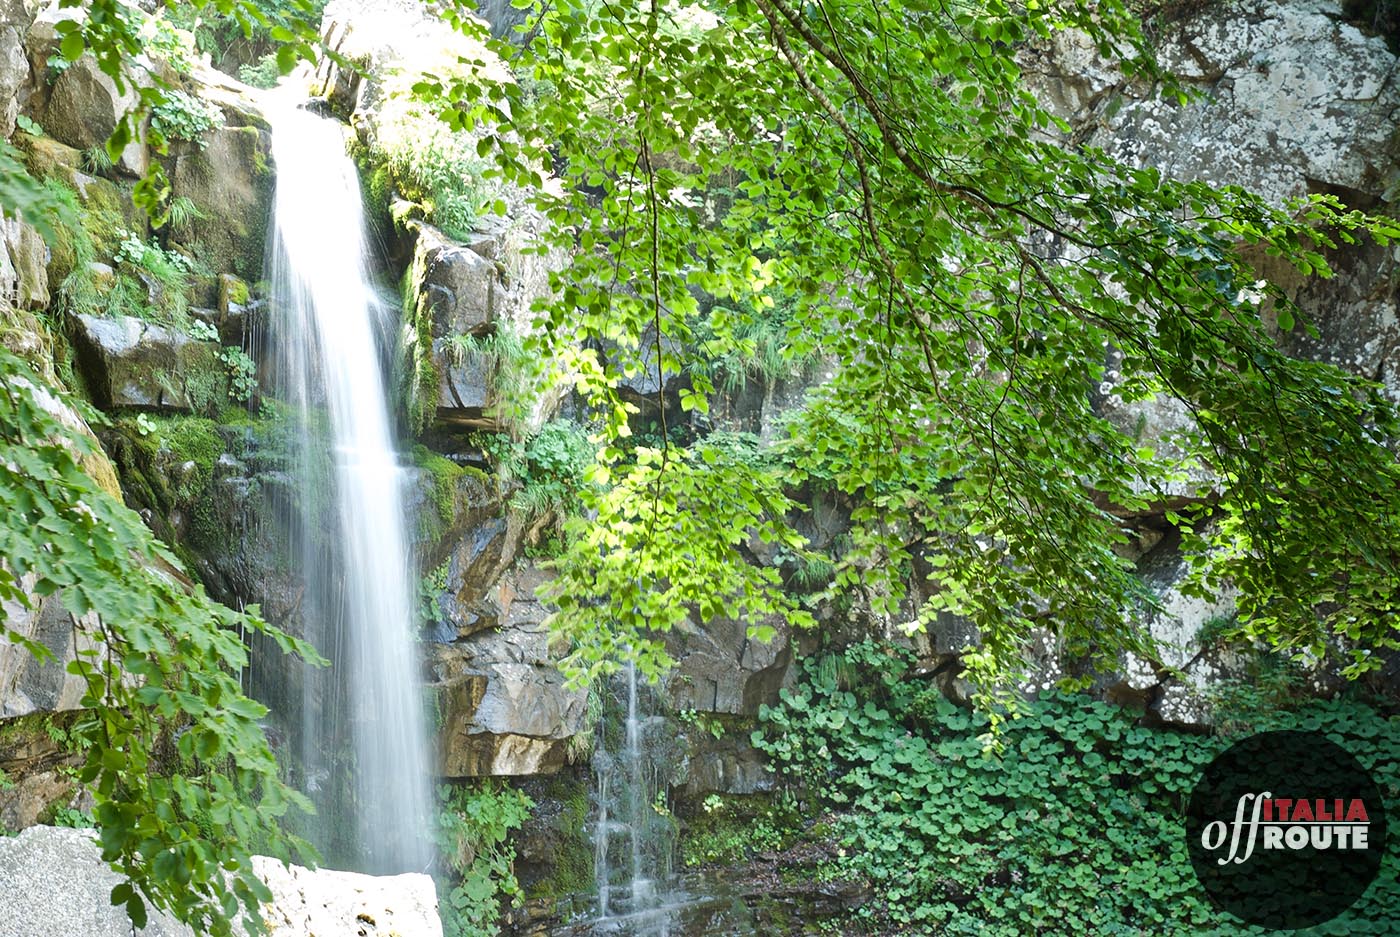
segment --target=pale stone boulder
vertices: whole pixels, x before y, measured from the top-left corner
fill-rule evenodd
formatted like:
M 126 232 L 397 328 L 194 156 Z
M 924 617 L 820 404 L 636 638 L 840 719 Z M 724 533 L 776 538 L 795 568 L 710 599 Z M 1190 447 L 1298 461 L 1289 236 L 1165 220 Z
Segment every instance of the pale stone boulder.
M 0 937 L 129 937 L 133 931 L 124 909 L 110 905 L 109 893 L 123 879 L 103 861 L 91 831 L 33 826 L 12 838 L 0 838 Z M 430 876 L 418 873 L 380 877 L 327 870 L 310 870 L 255 856 L 254 869 L 271 889 L 274 898 L 263 910 L 272 937 L 442 937 L 435 886 Z M 136 932 L 143 937 L 193 937 L 193 931 L 163 914 L 152 913 L 146 927 Z

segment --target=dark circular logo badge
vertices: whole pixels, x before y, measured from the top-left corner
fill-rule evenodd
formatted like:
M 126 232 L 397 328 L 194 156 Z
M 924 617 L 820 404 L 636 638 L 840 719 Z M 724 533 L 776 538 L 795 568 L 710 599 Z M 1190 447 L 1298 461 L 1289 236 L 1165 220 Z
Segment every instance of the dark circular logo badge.
M 1233 745 L 1209 765 L 1193 792 L 1187 814 L 1188 845 L 1195 871 L 1207 894 L 1219 908 L 1250 924 L 1285 930 L 1302 928 L 1331 920 L 1356 902 L 1376 877 L 1385 849 L 1387 826 L 1379 789 L 1356 758 L 1318 732 L 1279 731 L 1258 734 Z

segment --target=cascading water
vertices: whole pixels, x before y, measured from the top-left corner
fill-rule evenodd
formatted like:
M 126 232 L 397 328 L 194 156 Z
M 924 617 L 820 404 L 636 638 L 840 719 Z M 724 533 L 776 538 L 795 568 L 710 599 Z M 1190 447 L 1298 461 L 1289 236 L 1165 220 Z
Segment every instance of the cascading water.
M 414 600 L 404 506 L 405 474 L 393 446 L 379 336 L 388 333 L 386 314 L 368 280 L 360 186 L 339 124 L 277 101 L 270 108 L 277 183 L 269 262 L 276 346 L 273 364 L 284 400 L 296 409 L 302 565 L 305 587 L 300 610 L 306 636 L 332 664 L 300 674 L 300 726 L 287 726 L 298 737 L 303 785 L 319 811 L 311 837 L 328 861 L 378 873 L 420 871 L 430 865 L 430 762 L 414 635 Z
M 665 721 L 639 693 L 650 695 L 648 687 L 639 687 L 635 669 L 630 663 L 615 684 L 618 689 L 611 702 L 622 712 L 604 722 L 601 739 L 593 763 L 596 776 L 595 873 L 598 896 L 598 931 L 642 937 L 670 937 L 673 903 L 670 886 L 675 827 L 664 805 L 668 766 L 672 761 Z

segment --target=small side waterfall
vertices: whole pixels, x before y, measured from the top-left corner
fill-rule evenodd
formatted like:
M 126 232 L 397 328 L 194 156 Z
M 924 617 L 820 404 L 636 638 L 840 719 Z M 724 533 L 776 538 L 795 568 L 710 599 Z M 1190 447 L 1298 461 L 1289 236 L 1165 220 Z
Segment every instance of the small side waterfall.
M 672 901 L 670 889 L 676 827 L 666 808 L 665 797 L 671 754 L 665 718 L 654 714 L 650 687 L 639 686 L 635 669 L 630 663 L 613 683 L 616 689 L 611 701 L 612 712 L 605 711 L 600 741 L 592 764 L 596 775 L 595 872 L 599 906 L 598 932 L 624 934 L 634 937 L 670 937 Z
M 327 862 L 382 873 L 424 870 L 430 863 L 430 763 L 414 628 L 414 594 L 404 507 L 405 477 L 392 441 L 380 337 L 389 333 L 387 313 L 368 281 L 360 186 L 339 124 L 275 101 L 272 138 L 277 180 L 269 269 L 274 312 L 275 368 L 282 398 L 294 408 L 300 437 L 294 440 L 305 589 L 300 608 L 306 636 L 332 664 L 299 674 L 301 725 L 289 725 L 301 757 L 302 785 L 320 814 L 310 835 Z

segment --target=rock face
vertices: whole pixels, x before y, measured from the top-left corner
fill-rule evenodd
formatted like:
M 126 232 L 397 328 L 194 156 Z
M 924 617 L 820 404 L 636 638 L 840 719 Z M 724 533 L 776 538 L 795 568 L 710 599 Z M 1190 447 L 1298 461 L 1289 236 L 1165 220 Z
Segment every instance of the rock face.
M 667 637 L 668 651 L 676 661 L 676 666 L 665 678 L 665 694 L 668 703 L 673 709 L 736 715 L 756 716 L 760 705 L 777 703 L 778 690 L 789 681 L 793 654 L 789 630 L 783 622 L 775 620 L 776 636 L 767 643 L 748 638 L 744 623 L 725 619 L 713 619 L 701 625 L 690 622 Z
M 1173 176 L 1246 187 L 1275 202 L 1324 186 L 1377 194 L 1395 183 L 1394 110 L 1400 103 L 1400 88 L 1395 81 L 1395 58 L 1381 38 L 1365 36 L 1346 20 L 1337 0 L 1246 0 L 1223 9 L 1214 5 L 1164 27 L 1160 61 L 1172 72 L 1205 95 L 1181 107 L 1153 97 L 1147 87 L 1129 83 L 1103 61 L 1082 34 L 1064 31 L 1034 64 L 1042 97 L 1059 115 L 1086 129 L 1088 142 L 1131 164 L 1159 166 Z
M 99 406 L 108 409 L 128 407 L 176 411 L 199 409 L 224 395 L 220 393 L 223 377 L 216 343 L 196 341 L 171 329 L 131 317 L 102 318 L 80 314 L 75 328 L 75 344 L 89 388 Z
M 531 239 L 528 226 L 480 232 L 466 242 L 455 241 L 425 222 L 410 219 L 405 226 L 415 240 L 406 305 L 414 328 L 408 338 L 409 354 L 429 360 L 437 386 L 420 388 L 419 393 L 434 396 L 431 407 L 438 422 L 454 426 L 528 432 L 538 429 L 557 407 L 562 390 L 554 388 L 550 369 L 538 370 L 519 355 L 519 344 L 530 329 L 530 305 L 547 290 L 550 260 L 522 252 Z
M 489 598 L 499 610 L 496 626 L 478 630 L 450 644 L 432 645 L 430 652 L 440 715 L 439 749 L 442 773 L 450 777 L 546 774 L 561 769 L 581 752 L 588 708 L 587 691 L 568 688 L 556 665 L 559 655 L 542 623 L 547 613 L 532 593 L 545 576 L 528 564 L 502 577 L 489 591 Z
M 42 664 L 18 646 L 0 637 L 0 719 L 22 715 L 39 710 L 52 712 L 77 709 L 86 688 L 85 681 L 65 670 L 67 664 L 76 659 L 79 651 L 101 646 L 89 636 L 98 633 L 97 617 L 91 613 L 78 620 L 62 605 L 61 594 L 42 596 L 30 593 L 31 609 L 25 609 L 17 601 L 7 600 L 0 607 L 6 627 L 48 648 L 55 657 Z M 27 576 L 21 585 L 32 586 Z
M 274 175 L 270 162 L 270 138 L 264 118 L 250 101 L 228 92 L 207 96 L 221 104 L 227 124 L 206 134 L 201 145 L 188 144 L 175 158 L 171 179 L 173 196 L 190 198 L 201 214 L 182 220 L 173 231 L 174 242 L 196 253 L 216 271 L 231 271 L 250 282 L 260 279 L 266 240 L 266 224 L 271 212 Z
M 102 861 L 91 831 L 33 826 L 13 838 L 0 838 L 0 937 L 127 937 L 134 932 L 123 908 L 111 906 L 108 896 L 122 878 Z M 314 937 L 333 934 L 348 937 L 442 937 L 434 881 L 423 873 L 378 877 L 326 870 L 314 871 L 255 856 L 254 869 L 274 893 L 272 902 L 263 909 L 271 937 Z M 193 931 L 165 915 L 153 913 L 146 927 L 136 932 L 145 937 L 193 937 Z
M 0 6 L 0 138 L 8 138 L 13 131 L 19 110 L 18 94 L 29 76 L 29 66 L 24 47 L 25 30 L 32 18 L 22 0 L 5 0 Z
M 7 302 L 14 308 L 33 310 L 45 308 L 51 299 L 47 272 L 48 251 L 43 239 L 35 228 L 18 220 L 0 220 L 0 302 Z

